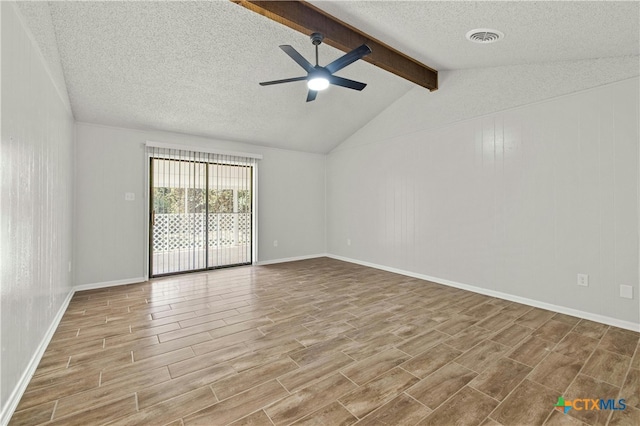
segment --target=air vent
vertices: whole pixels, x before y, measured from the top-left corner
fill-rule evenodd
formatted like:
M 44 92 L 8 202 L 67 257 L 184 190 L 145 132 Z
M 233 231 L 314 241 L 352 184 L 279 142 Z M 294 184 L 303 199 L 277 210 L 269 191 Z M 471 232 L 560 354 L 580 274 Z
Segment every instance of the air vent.
M 470 31 L 466 34 L 466 38 L 471 41 L 476 43 L 480 43 L 484 44 L 496 42 L 505 37 L 502 32 L 492 29 L 475 29 Z

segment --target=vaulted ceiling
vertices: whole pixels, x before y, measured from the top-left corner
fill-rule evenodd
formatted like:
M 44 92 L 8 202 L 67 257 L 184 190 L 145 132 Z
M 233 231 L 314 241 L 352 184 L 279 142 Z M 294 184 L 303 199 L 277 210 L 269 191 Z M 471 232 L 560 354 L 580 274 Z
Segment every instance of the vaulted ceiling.
M 486 69 L 520 69 L 524 66 L 612 58 L 637 58 L 640 52 L 639 2 L 522 2 L 312 1 L 315 6 L 440 72 L 439 91 L 431 92 L 361 60 L 340 71 L 338 75 L 369 84 L 361 93 L 334 86 L 319 95 L 316 101 L 307 103 L 305 82 L 262 87 L 257 82 L 303 75 L 302 70 L 277 47 L 288 43 L 312 61 L 314 51 L 308 37 L 228 1 L 182 2 L 19 2 L 20 8 L 51 69 L 54 80 L 68 96 L 76 120 L 114 126 L 171 131 L 312 152 L 328 152 L 410 91 L 418 103 L 436 94 L 439 103 L 449 109 L 464 101 L 461 89 L 470 100 L 475 89 L 466 78 L 446 78 L 450 75 L 486 73 Z M 473 28 L 495 28 L 506 34 L 501 42 L 485 45 L 473 44 L 464 37 Z M 320 64 L 327 63 L 344 53 L 326 45 L 320 45 Z M 571 76 L 587 86 L 595 80 L 588 69 Z M 503 92 L 518 90 L 518 79 L 504 79 Z M 548 77 L 542 73 L 537 83 L 543 88 Z M 453 92 L 458 98 L 446 99 Z

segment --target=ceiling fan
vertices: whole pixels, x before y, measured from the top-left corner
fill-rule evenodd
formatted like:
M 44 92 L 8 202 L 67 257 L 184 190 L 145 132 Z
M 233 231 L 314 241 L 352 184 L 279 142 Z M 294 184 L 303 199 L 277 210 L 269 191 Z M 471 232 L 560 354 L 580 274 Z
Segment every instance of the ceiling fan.
M 307 72 L 307 76 L 262 82 L 258 83 L 263 86 L 292 82 L 306 80 L 309 89 L 306 101 L 309 102 L 315 100 L 318 92 L 325 89 L 331 84 L 360 91 L 366 87 L 366 84 L 334 75 L 334 73 L 342 69 L 372 52 L 370 48 L 365 44 L 352 50 L 324 67 L 318 65 L 318 46 L 322 43 L 324 36 L 319 33 L 313 33 L 310 37 L 312 42 L 315 46 L 316 60 L 315 66 L 306 60 L 299 52 L 289 45 L 278 46 Z

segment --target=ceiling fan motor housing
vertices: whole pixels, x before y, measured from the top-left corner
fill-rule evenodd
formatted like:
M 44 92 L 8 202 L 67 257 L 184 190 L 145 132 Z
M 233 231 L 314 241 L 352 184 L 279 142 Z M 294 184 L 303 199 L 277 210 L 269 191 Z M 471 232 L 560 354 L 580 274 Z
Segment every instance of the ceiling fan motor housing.
M 324 37 L 321 33 L 315 32 L 310 35 L 310 38 L 312 42 L 312 44 L 316 46 L 322 43 Z

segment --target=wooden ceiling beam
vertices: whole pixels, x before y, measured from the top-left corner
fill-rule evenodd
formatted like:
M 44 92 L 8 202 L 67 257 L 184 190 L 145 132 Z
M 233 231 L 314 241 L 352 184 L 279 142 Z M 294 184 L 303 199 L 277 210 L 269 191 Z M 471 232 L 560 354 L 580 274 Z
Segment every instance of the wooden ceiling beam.
M 363 44 L 367 44 L 373 52 L 369 55 L 364 57 L 364 60 L 392 73 L 432 91 L 437 90 L 438 86 L 437 71 L 400 52 L 304 1 L 272 1 L 230 0 L 248 9 L 309 36 L 316 31 L 324 35 L 323 42 L 346 53 Z

